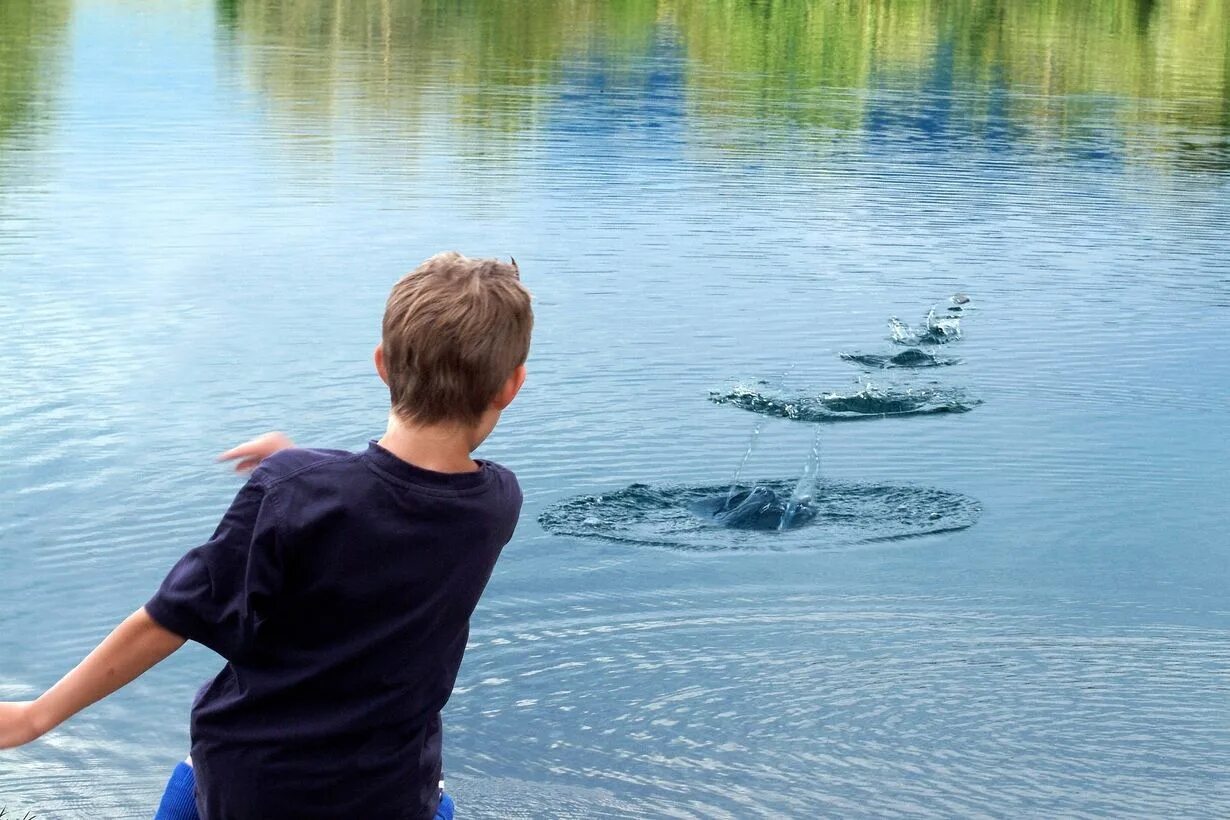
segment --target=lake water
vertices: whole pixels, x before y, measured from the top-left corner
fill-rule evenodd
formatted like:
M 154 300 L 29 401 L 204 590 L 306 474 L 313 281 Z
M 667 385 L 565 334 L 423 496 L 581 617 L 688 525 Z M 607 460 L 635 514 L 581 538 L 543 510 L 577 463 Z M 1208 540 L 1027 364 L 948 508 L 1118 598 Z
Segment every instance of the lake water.
M 535 297 L 538 322 L 527 387 L 481 454 L 514 468 L 527 494 L 523 520 L 474 618 L 472 642 L 446 717 L 446 778 L 465 817 L 1228 816 L 1230 794 L 1230 8 L 1224 0 L 991 2 L 503 2 L 3 0 L 0 20 L 0 698 L 28 698 L 50 685 L 150 594 L 177 556 L 206 537 L 238 485 L 213 454 L 271 427 L 311 444 L 357 448 L 382 430 L 386 396 L 369 363 L 385 295 L 396 277 L 439 249 L 515 257 Z M 168 770 L 186 750 L 189 701 L 219 660 L 194 646 L 34 745 L 0 754 L 0 806 L 46 818 L 150 817 Z M 855 536 L 893 527 L 890 506 L 866 507 L 849 527 L 737 532 L 688 518 L 670 498 L 733 481 L 790 489 L 819 432 L 818 489 L 873 485 L 971 506 L 965 529 L 871 542 Z M 796 397 L 859 393 L 874 390 L 956 389 L 978 401 L 968 411 L 816 423 L 758 415 L 709 398 L 736 388 Z M 956 291 L 970 295 L 960 340 L 936 348 L 960 363 L 928 369 L 861 370 L 838 355 L 891 355 L 889 317 L 915 324 Z M 538 516 L 637 483 L 656 498 L 624 541 L 600 514 L 547 532 Z M 681 539 L 667 516 L 693 521 Z

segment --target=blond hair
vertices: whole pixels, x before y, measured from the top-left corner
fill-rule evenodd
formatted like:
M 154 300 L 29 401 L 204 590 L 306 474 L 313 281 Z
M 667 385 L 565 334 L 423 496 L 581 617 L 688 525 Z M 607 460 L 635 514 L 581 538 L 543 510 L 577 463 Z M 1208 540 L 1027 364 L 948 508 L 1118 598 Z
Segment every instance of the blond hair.
M 408 423 L 429 424 L 456 422 L 475 424 L 516 368 L 527 360 L 533 321 L 529 292 L 522 286 L 515 261 L 505 263 L 492 259 L 470 259 L 453 251 L 435 255 L 405 276 L 393 288 L 387 302 L 382 328 L 384 359 L 393 412 Z

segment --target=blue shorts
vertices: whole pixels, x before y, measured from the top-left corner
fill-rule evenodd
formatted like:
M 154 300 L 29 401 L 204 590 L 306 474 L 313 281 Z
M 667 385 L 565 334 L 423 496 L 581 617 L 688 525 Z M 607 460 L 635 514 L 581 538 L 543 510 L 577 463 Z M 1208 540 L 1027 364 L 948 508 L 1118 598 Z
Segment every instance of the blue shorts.
M 180 762 L 173 772 L 168 782 L 154 820 L 199 820 L 195 797 L 195 777 L 193 767 L 188 762 Z M 455 805 L 451 797 L 441 789 L 441 796 L 437 812 L 434 820 L 453 820 Z

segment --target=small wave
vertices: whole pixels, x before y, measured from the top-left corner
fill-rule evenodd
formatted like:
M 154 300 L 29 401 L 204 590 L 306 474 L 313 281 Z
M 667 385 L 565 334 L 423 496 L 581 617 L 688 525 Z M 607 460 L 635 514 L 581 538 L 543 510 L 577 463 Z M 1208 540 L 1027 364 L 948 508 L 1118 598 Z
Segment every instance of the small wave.
M 981 400 L 968 396 L 962 389 L 931 386 L 915 388 L 880 388 L 867 384 L 859 391 L 846 394 L 832 393 L 815 396 L 787 396 L 763 392 L 751 387 L 737 386 L 726 392 L 710 392 L 710 400 L 718 404 L 728 404 L 765 415 L 809 422 L 821 422 L 895 416 L 966 412 L 981 404 Z
M 735 487 L 733 493 L 728 485 L 688 486 L 634 484 L 615 492 L 569 498 L 550 506 L 539 516 L 539 524 L 554 534 L 689 551 L 834 549 L 869 542 L 894 540 L 964 529 L 976 523 L 982 508 L 970 497 L 938 489 L 908 485 L 873 485 L 839 482 L 818 482 L 812 497 L 797 501 L 785 528 L 779 529 L 795 482 L 784 480 Z
M 940 356 L 926 352 L 916 347 L 911 347 L 895 354 L 840 353 L 840 358 L 850 362 L 868 367 L 883 369 L 898 368 L 921 368 L 953 365 L 959 363 L 958 359 Z
M 454 751 L 468 763 L 446 775 L 461 804 L 475 817 L 642 818 L 1037 816 L 1041 800 L 1060 816 L 1183 817 L 1227 816 L 1226 770 L 1230 762 L 1230 726 L 1225 717 L 1225 681 L 1230 678 L 1230 652 L 1221 629 L 1180 624 L 1091 622 L 1083 609 L 1070 614 L 954 587 L 902 594 L 878 587 L 845 591 L 812 573 L 697 574 L 683 583 L 565 586 L 493 596 L 472 634 L 457 693 L 495 675 L 517 682 L 451 700 Z M 515 735 L 520 755 L 501 754 Z

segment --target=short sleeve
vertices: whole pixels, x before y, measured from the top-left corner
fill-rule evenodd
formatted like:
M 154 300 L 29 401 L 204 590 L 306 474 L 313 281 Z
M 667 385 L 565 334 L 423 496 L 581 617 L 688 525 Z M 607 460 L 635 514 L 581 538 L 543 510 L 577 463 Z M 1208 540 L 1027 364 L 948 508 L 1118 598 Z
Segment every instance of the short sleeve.
M 267 618 L 280 587 L 283 570 L 279 556 L 277 516 L 271 492 L 255 475 L 239 492 L 211 538 L 204 544 L 191 550 L 174 565 L 156 593 L 144 606 L 148 614 L 163 627 L 185 638 L 205 645 L 231 661 L 253 647 L 262 622 Z

